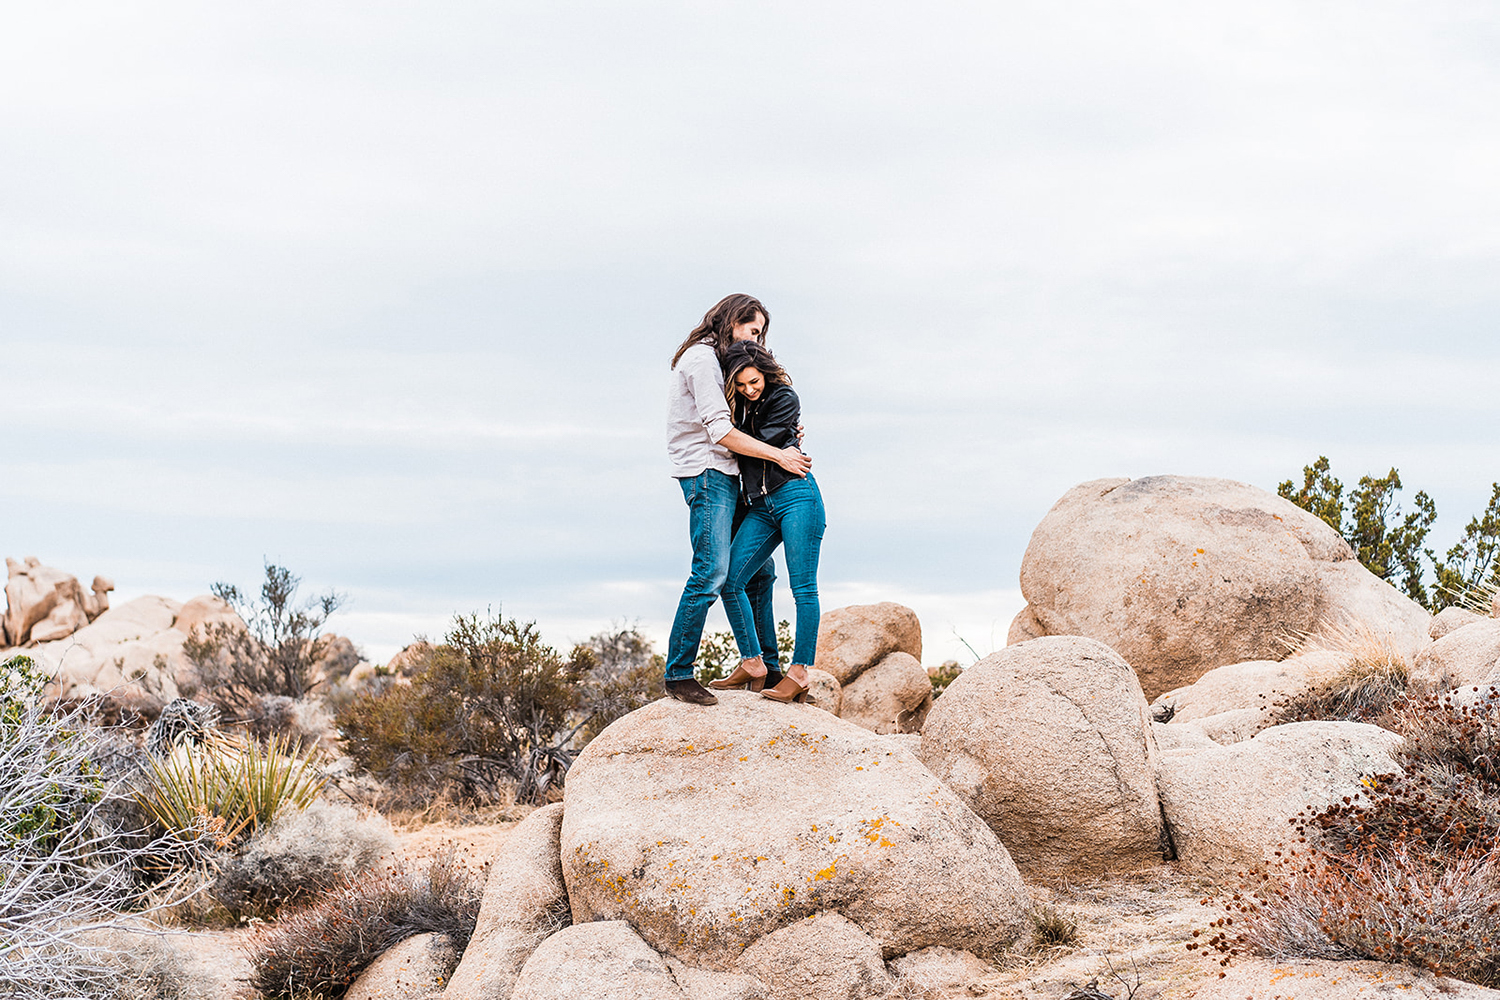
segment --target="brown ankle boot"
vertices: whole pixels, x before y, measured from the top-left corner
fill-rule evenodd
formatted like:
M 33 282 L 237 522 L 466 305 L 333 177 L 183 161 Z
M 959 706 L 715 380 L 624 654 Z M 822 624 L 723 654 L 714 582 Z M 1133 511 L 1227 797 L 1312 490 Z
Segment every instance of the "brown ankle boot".
M 666 693 L 674 699 L 688 703 L 707 706 L 717 704 L 718 700 L 716 696 L 706 689 L 693 677 L 680 680 L 669 680 L 665 682 Z

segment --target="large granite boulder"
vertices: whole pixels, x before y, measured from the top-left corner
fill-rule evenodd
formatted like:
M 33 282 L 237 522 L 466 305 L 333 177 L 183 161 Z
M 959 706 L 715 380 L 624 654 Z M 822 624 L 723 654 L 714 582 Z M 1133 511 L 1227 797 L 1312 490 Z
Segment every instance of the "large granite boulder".
M 1161 804 L 1179 861 L 1187 868 L 1224 873 L 1243 871 L 1275 860 L 1277 853 L 1298 847 L 1295 817 L 1314 814 L 1347 797 L 1352 798 L 1367 789 L 1362 780 L 1373 776 L 1403 772 L 1396 756 L 1404 742 L 1401 736 L 1373 725 L 1349 722 L 1305 722 L 1274 726 L 1245 741 L 1212 747 L 1197 745 L 1161 752 L 1157 781 Z
M 1289 635 L 1312 632 L 1325 622 L 1357 622 L 1390 637 L 1410 657 L 1426 646 L 1429 617 L 1421 607 L 1364 568 L 1339 534 L 1318 518 L 1272 493 L 1230 480 L 1155 475 L 1141 479 L 1098 479 L 1072 488 L 1054 505 L 1033 533 L 1021 567 L 1021 588 L 1028 603 L 1011 627 L 1011 643 L 1042 635 L 1084 635 L 1113 647 L 1135 668 L 1148 698 L 1192 682 L 1212 668 L 1231 663 L 1284 658 Z
M 739 969 L 768 985 L 768 1000 L 880 1000 L 890 995 L 892 987 L 879 944 L 855 924 L 836 913 L 822 913 L 775 930 L 749 946 L 739 958 Z
M 839 717 L 877 733 L 919 733 L 933 701 L 931 679 L 916 657 L 902 651 L 894 651 L 863 671 L 842 690 Z
M 1163 861 L 1162 829 L 1155 785 L 1156 747 L 1147 704 L 1131 666 L 1107 645 L 1081 637 L 1044 637 L 997 651 L 962 672 L 934 704 L 922 733 L 921 760 L 987 822 L 1021 864 L 1081 872 L 1139 868 Z
M 570 770 L 561 838 L 562 864 L 574 921 L 627 920 L 652 947 L 695 967 L 733 971 L 741 953 L 751 942 L 820 912 L 838 912 L 878 942 L 885 958 L 937 944 L 987 955 L 1006 949 L 1022 932 L 1028 908 L 1027 895 L 1009 854 L 988 826 L 901 745 L 806 705 L 781 705 L 746 692 L 730 691 L 711 709 L 663 699 L 617 720 L 586 747 Z
M 603 921 L 566 927 L 542 942 L 527 960 L 509 997 L 513 1000 L 690 1000 L 675 980 L 665 961 L 624 921 Z
M 559 837 L 564 805 L 557 803 L 536 809 L 511 831 L 500 854 L 492 862 L 474 931 L 443 996 L 445 1000 L 507 1000 L 524 966 L 538 945 L 570 920 L 559 855 Z
M 922 652 L 921 626 L 912 609 L 892 602 L 883 602 L 878 604 L 850 606 L 823 612 L 820 622 L 815 666 L 831 674 L 840 684 L 846 686 L 868 668 L 878 663 L 892 652 L 905 652 L 920 661 Z
M 1439 637 L 1417 657 L 1412 669 L 1413 679 L 1432 685 L 1449 687 L 1487 684 L 1500 680 L 1500 619 L 1481 618 Z
M 64 639 L 43 643 L 28 651 L 55 678 L 48 692 L 60 697 L 81 697 L 104 694 L 149 701 L 160 707 L 179 695 L 178 679 L 190 668 L 182 648 L 187 635 L 171 627 L 182 604 L 163 597 L 144 596 L 105 611 L 101 616 Z
M 458 955 L 450 938 L 446 934 L 424 933 L 408 938 L 389 949 L 373 962 L 355 981 L 344 996 L 345 1000 L 424 1000 L 440 989 L 458 962 Z
M 1429 625 L 1429 636 L 1435 641 L 1469 624 L 1485 621 L 1487 617 L 1458 606 L 1449 606 L 1435 614 Z

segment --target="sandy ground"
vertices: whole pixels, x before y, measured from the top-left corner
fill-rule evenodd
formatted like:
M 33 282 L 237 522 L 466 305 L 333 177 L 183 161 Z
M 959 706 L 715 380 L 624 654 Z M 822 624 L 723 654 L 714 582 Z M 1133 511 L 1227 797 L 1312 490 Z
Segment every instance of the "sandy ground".
M 1195 928 L 1202 928 L 1216 915 L 1199 903 L 1210 887 L 1199 879 L 1184 876 L 1169 865 L 1156 870 L 1122 878 L 1031 886 L 1032 899 L 1078 921 L 1078 936 L 1072 946 L 1010 959 L 996 972 L 954 996 L 984 995 L 995 1000 L 1055 1000 L 1097 978 L 1099 991 L 1122 1000 L 1133 993 L 1133 1000 L 1177 1000 L 1190 997 L 1206 982 L 1219 977 L 1218 963 L 1186 948 Z

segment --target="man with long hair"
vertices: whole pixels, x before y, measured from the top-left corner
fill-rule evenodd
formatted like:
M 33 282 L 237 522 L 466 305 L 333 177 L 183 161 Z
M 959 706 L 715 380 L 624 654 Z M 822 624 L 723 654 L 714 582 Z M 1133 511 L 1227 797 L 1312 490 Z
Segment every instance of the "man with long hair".
M 796 447 L 774 448 L 734 428 L 725 394 L 720 358 L 733 342 L 752 339 L 764 345 L 770 319 L 768 310 L 753 296 L 735 293 L 717 303 L 679 346 L 672 360 L 673 379 L 669 399 L 667 438 L 673 476 L 679 481 L 687 507 L 693 552 L 692 571 L 680 598 L 668 644 L 664 687 L 674 699 L 709 706 L 718 699 L 695 680 L 693 671 L 707 615 L 725 582 L 739 491 L 737 453 L 773 462 L 795 476 L 806 476 L 812 461 Z M 770 649 L 775 649 L 774 624 L 770 622 L 769 599 L 773 576 L 768 562 L 746 588 L 755 610 L 757 632 L 769 628 Z

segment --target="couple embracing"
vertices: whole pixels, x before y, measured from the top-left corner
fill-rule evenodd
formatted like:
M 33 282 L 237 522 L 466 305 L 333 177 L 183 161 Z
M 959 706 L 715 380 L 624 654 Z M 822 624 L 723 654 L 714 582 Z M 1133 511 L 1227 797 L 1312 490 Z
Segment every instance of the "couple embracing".
M 673 358 L 668 417 L 668 453 L 688 510 L 693 567 L 678 606 L 668 644 L 665 687 L 672 698 L 700 705 L 714 705 L 718 699 L 695 679 L 693 670 L 709 608 L 721 597 L 742 659 L 730 676 L 710 683 L 718 689 L 745 687 L 781 702 L 805 699 L 809 683 L 807 671 L 814 661 L 820 613 L 816 572 L 825 524 L 823 501 L 811 472 L 811 460 L 800 449 L 800 403 L 788 375 L 764 345 L 771 317 L 763 305 L 751 296 L 736 293 L 719 301 L 682 343 Z M 781 670 L 771 601 L 775 577 L 772 552 L 783 544 L 796 610 L 795 648 L 791 663 Z

